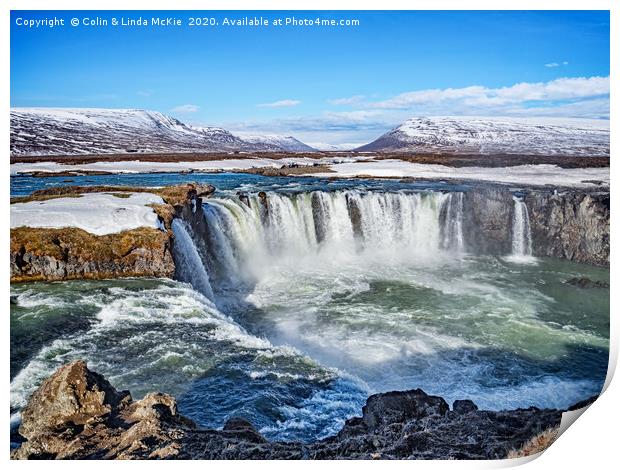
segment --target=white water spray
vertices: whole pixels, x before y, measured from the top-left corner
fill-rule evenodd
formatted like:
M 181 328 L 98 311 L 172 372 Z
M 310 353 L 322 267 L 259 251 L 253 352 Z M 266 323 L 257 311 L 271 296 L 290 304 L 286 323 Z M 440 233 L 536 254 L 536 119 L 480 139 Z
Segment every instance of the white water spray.
M 214 296 L 209 277 L 194 243 L 189 232 L 190 229 L 184 221 L 175 218 L 172 223 L 172 228 L 175 238 L 173 246 L 177 260 L 176 265 L 176 275 L 179 280 L 190 283 L 192 287 L 213 302 Z
M 465 245 L 463 231 L 464 207 L 464 193 L 454 193 L 449 195 L 449 199 L 446 203 L 446 213 L 444 223 L 442 246 L 445 249 L 451 250 L 459 254 L 463 253 L 465 249 Z
M 334 192 L 319 191 L 289 195 L 270 192 L 264 200 L 254 194 L 244 202 L 234 198 L 211 199 L 205 201 L 204 208 L 209 232 L 206 244 L 208 248 L 208 270 L 212 280 L 218 285 L 236 283 L 257 268 L 263 269 L 279 259 L 297 262 L 303 258 L 325 263 L 340 262 L 362 257 L 376 257 L 382 259 L 419 261 L 437 258 L 439 254 L 460 255 L 465 249 L 463 235 L 463 194 L 434 192 L 422 193 L 378 193 L 349 190 Z
M 528 210 L 524 201 L 513 195 L 514 207 L 512 223 L 512 257 L 531 257 L 532 251 L 531 231 L 530 227 Z

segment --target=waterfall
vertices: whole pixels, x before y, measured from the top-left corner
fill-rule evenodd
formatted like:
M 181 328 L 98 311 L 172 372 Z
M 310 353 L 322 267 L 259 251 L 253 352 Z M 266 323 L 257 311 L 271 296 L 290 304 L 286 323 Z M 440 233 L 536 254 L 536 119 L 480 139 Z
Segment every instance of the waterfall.
M 513 195 L 514 205 L 512 224 L 512 257 L 531 257 L 532 253 L 532 248 L 531 233 L 529 221 L 529 216 L 526 204 L 522 200 Z
M 224 290 L 250 282 L 253 275 L 260 275 L 260 270 L 268 269 L 274 262 L 283 260 L 296 263 L 303 259 L 319 262 L 334 262 L 351 260 L 360 257 L 374 257 L 380 260 L 433 260 L 443 252 L 452 257 L 464 252 L 463 229 L 463 194 L 434 192 L 414 193 L 381 193 L 347 190 L 332 192 L 320 191 L 293 194 L 269 193 L 265 196 L 251 195 L 241 198 L 210 198 L 203 203 L 208 230 L 205 246 L 208 251 L 203 257 L 212 285 Z
M 176 276 L 179 280 L 190 283 L 194 289 L 213 301 L 214 297 L 209 277 L 190 234 L 190 228 L 185 221 L 174 219 L 172 223 L 172 229 L 175 237 L 173 246 L 175 258 L 176 272 Z
M 457 253 L 462 253 L 464 249 L 463 221 L 464 215 L 464 197 L 463 193 L 450 193 L 449 198 L 445 205 L 446 209 L 443 225 L 443 233 L 442 246 L 444 249 L 451 250 Z

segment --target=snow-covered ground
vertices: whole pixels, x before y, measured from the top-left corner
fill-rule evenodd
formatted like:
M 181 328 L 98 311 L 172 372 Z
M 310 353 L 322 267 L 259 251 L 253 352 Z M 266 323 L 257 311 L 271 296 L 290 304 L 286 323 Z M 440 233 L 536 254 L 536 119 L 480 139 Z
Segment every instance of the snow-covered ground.
M 346 143 L 333 144 L 321 142 L 310 142 L 307 144 L 316 149 L 323 151 L 345 151 L 352 150 L 366 144 L 364 142 Z
M 87 172 L 98 171 L 113 173 L 140 173 L 202 171 L 206 172 L 219 171 L 236 171 L 257 168 L 280 168 L 287 165 L 312 166 L 316 164 L 326 165 L 332 172 L 312 173 L 312 176 L 341 177 L 369 176 L 374 177 L 408 177 L 434 179 L 462 179 L 533 185 L 551 185 L 581 187 L 597 186 L 585 180 L 593 180 L 601 181 L 608 185 L 610 180 L 609 168 L 587 168 L 567 169 L 548 164 L 526 165 L 493 168 L 489 167 L 462 167 L 458 168 L 435 164 L 412 163 L 396 159 L 373 160 L 373 154 L 364 156 L 346 157 L 325 157 L 318 159 L 295 157 L 280 159 L 257 158 L 233 159 L 198 162 L 158 162 L 138 161 L 102 162 L 69 165 L 52 162 L 18 163 L 11 165 L 11 175 L 45 172 L 52 174 L 65 171 Z
M 45 172 L 56 173 L 66 171 L 101 171 L 113 173 L 139 173 L 199 171 L 214 171 L 221 170 L 228 171 L 270 167 L 277 168 L 287 165 L 312 166 L 316 164 L 332 164 L 344 162 L 350 162 L 371 157 L 358 157 L 354 158 L 338 157 L 324 157 L 317 159 L 302 157 L 292 157 L 280 159 L 256 158 L 247 158 L 189 162 L 157 162 L 141 161 L 99 162 L 84 164 L 60 164 L 55 162 L 16 163 L 11 165 L 11 175 L 38 172 Z
M 485 167 L 465 167 L 457 168 L 441 165 L 412 163 L 399 160 L 380 160 L 373 161 L 337 164 L 330 167 L 335 173 L 313 174 L 313 176 L 337 177 L 352 177 L 365 175 L 375 177 L 406 177 L 436 179 L 461 179 L 532 185 L 550 185 L 580 187 L 597 186 L 593 183 L 585 183 L 586 179 L 602 181 L 608 185 L 610 180 L 609 168 L 587 168 L 567 169 L 552 165 L 525 165 L 495 168 Z
M 10 216 L 11 228 L 25 226 L 29 227 L 52 228 L 76 227 L 96 235 L 103 235 L 143 227 L 161 228 L 156 214 L 152 208 L 146 205 L 156 203 L 160 204 L 164 202 L 161 197 L 150 193 L 122 193 L 130 197 L 118 197 L 111 193 L 88 193 L 77 197 L 65 197 L 46 200 L 11 204 L 10 209 Z

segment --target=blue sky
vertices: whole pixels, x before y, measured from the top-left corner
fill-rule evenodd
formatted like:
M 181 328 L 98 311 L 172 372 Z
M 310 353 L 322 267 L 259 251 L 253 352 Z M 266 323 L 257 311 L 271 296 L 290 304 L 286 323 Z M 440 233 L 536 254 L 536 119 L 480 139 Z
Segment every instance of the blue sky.
M 11 16 L 11 106 L 139 108 L 161 111 L 193 124 L 222 126 L 233 130 L 292 134 L 308 142 L 366 142 L 405 119 L 417 115 L 503 115 L 607 118 L 609 113 L 609 12 L 309 12 L 141 12 L 13 12 Z M 221 25 L 225 17 L 236 19 L 245 17 L 292 18 L 358 19 L 360 26 L 340 27 L 309 26 L 229 27 Z M 169 16 L 183 19 L 181 27 L 71 27 L 70 18 L 105 18 Z M 65 19 L 65 26 L 30 28 L 16 25 L 18 19 L 40 19 L 54 17 Z M 216 17 L 220 27 L 188 27 L 190 16 Z

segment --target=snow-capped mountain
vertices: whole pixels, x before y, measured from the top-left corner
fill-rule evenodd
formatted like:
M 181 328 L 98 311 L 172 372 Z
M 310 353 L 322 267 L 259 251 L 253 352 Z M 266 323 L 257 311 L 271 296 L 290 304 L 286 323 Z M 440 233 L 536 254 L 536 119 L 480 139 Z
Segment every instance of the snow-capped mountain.
M 332 144 L 320 142 L 307 143 L 314 148 L 321 151 L 346 151 L 355 149 L 361 145 L 362 145 L 362 142 L 354 143 L 350 143 Z
M 586 119 L 537 118 L 436 117 L 416 117 L 389 131 L 374 141 L 356 149 L 362 151 L 400 151 L 426 153 L 495 154 L 550 155 L 581 156 L 609 156 L 610 137 L 609 128 L 609 121 Z
M 146 153 L 165 152 L 276 151 L 298 151 L 290 149 L 293 140 L 300 147 L 305 145 L 290 136 L 280 141 L 271 137 L 260 139 L 246 140 L 235 135 L 224 129 L 213 127 L 198 127 L 185 124 L 176 119 L 159 112 L 131 109 L 12 108 L 11 113 L 11 123 L 10 140 L 12 155 L 62 155 L 135 152 Z M 308 147 L 302 150 L 312 150 Z
M 290 152 L 299 152 L 316 151 L 316 149 L 306 144 L 291 136 L 285 136 L 268 134 L 262 135 L 252 134 L 248 134 L 241 132 L 235 132 L 234 135 L 242 140 L 251 144 L 266 145 L 277 147 Z

